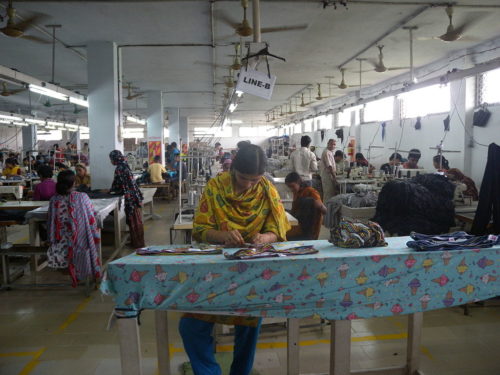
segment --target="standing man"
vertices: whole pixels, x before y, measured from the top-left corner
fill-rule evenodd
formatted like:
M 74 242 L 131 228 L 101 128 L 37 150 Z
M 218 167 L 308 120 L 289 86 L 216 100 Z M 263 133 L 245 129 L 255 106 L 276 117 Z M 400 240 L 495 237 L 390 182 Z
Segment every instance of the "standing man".
M 301 137 L 301 148 L 292 153 L 291 158 L 293 169 L 295 172 L 299 174 L 303 182 L 307 186 L 312 186 L 312 172 L 317 171 L 318 167 L 317 163 L 316 156 L 309 148 L 311 142 L 311 138 L 306 135 Z
M 323 152 L 321 158 L 321 176 L 323 192 L 323 201 L 325 202 L 336 194 L 337 190 L 336 170 L 336 166 L 334 150 L 337 142 L 333 139 L 329 139 L 327 143 L 327 148 Z

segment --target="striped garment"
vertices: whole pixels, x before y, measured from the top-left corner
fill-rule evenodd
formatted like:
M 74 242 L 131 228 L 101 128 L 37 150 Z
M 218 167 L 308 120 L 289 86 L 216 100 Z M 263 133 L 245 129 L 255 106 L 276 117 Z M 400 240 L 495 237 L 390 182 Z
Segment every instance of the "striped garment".
M 68 195 L 62 195 L 56 194 L 50 201 L 48 217 L 49 248 L 47 253 L 49 268 L 68 268 L 72 280 L 72 284 L 75 288 L 78 281 L 91 277 L 100 278 L 101 268 L 99 254 L 100 233 L 97 226 L 95 209 L 86 193 L 72 192 Z

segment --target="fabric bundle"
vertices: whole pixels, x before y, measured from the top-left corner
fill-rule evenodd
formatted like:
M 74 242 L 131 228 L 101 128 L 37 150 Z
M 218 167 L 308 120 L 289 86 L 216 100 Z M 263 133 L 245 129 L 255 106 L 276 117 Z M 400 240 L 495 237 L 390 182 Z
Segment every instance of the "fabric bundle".
M 454 218 L 455 214 L 453 200 L 455 186 L 443 176 L 435 174 L 427 174 L 417 176 L 411 180 L 391 181 L 384 185 L 379 195 L 374 220 L 378 223 L 390 234 L 407 235 L 414 231 L 425 234 L 433 234 L 448 233 L 450 227 L 455 225 Z
M 377 223 L 370 221 L 363 223 L 358 221 L 342 220 L 339 225 L 339 226 L 332 229 L 331 234 L 330 242 L 337 246 L 345 248 L 359 248 L 374 247 L 387 246 L 382 228 Z
M 241 249 L 232 254 L 225 252 L 224 254 L 225 258 L 233 260 L 247 260 L 270 257 L 284 257 L 302 255 L 314 254 L 318 252 L 313 246 L 302 246 L 280 249 L 276 248 L 270 244 L 265 244 L 265 245 L 256 247 L 252 247 Z
M 487 248 L 500 244 L 500 236 L 493 235 L 475 236 L 468 234 L 465 232 L 456 232 L 448 234 L 432 236 L 433 235 L 428 235 L 412 232 L 410 236 L 415 241 L 408 241 L 407 246 L 418 251 L 433 251 L 456 250 Z

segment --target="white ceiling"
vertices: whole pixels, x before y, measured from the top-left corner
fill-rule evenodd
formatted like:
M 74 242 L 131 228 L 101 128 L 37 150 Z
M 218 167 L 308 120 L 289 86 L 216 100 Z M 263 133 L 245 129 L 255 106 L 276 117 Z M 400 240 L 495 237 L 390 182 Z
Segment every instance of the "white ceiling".
M 196 44 L 205 46 L 175 47 L 121 47 L 124 78 L 142 91 L 157 90 L 165 91 L 165 107 L 180 107 L 183 114 L 190 116 L 190 123 L 210 123 L 221 104 L 224 90 L 223 79 L 229 72 L 224 68 L 212 68 L 210 1 L 62 1 L 49 2 L 39 1 L 13 1 L 20 16 L 28 16 L 34 12 L 47 15 L 39 27 L 48 24 L 61 24 L 62 28 L 57 31 L 57 37 L 67 45 L 74 46 L 84 55 L 86 42 L 101 40 L 113 41 L 120 45 L 183 44 Z M 395 5 L 361 4 L 351 0 L 347 9 L 341 6 L 336 10 L 329 6 L 324 10 L 320 1 L 261 1 L 261 26 L 265 27 L 308 24 L 305 30 L 263 34 L 263 40 L 269 43 L 271 53 L 287 58 L 285 63 L 270 59 L 271 71 L 278 77 L 273 99 L 268 101 L 246 95 L 233 116 L 251 122 L 263 120 L 265 111 L 283 103 L 293 94 L 307 85 L 328 82 L 327 76 L 335 76 L 334 82 L 340 81 L 337 66 L 379 37 L 428 1 L 411 1 L 412 5 L 404 5 L 405 1 L 396 1 Z M 415 41 L 415 66 L 421 66 L 444 57 L 451 52 L 469 47 L 500 35 L 499 9 L 481 9 L 457 7 L 454 20 L 458 26 L 464 18 L 479 16 L 481 20 L 467 32 L 468 40 L 447 43 L 437 40 Z M 45 80 L 51 80 L 51 46 L 20 39 L 13 39 L 0 35 L 0 64 L 10 67 Z M 214 6 L 215 59 L 217 64 L 230 65 L 234 51 L 233 43 L 239 40 L 231 28 L 221 22 L 221 12 L 238 22 L 242 17 L 241 1 L 215 1 Z M 56 82 L 84 93 L 87 81 L 86 62 L 72 51 L 58 44 L 56 51 Z M 408 43 L 408 32 L 399 29 L 382 41 L 386 66 L 409 66 Z M 415 37 L 440 35 L 445 32 L 448 22 L 443 6 L 426 10 L 407 24 L 420 26 Z M 14 110 L 28 105 L 28 94 L 24 93 L 6 98 L 0 97 L 0 110 Z M 70 119 L 84 114 L 73 115 L 74 106 L 47 108 L 39 105 L 46 99 L 32 96 L 32 107 L 50 113 L 57 111 Z M 363 75 L 363 82 L 373 84 L 389 78 L 402 72 L 370 73 Z M 124 107 L 143 114 L 146 102 L 144 98 L 125 102 Z M 356 84 L 358 80 L 356 61 L 347 65 L 346 83 Z M 361 57 L 377 57 L 377 49 L 373 46 Z M 499 6 L 498 0 L 481 0 L 480 4 Z M 480 3 L 470 0 L 458 1 L 459 5 Z M 48 38 L 35 29 L 29 34 Z M 323 85 L 323 95 L 328 94 L 328 86 Z M 346 92 L 335 89 L 334 93 L 340 95 Z

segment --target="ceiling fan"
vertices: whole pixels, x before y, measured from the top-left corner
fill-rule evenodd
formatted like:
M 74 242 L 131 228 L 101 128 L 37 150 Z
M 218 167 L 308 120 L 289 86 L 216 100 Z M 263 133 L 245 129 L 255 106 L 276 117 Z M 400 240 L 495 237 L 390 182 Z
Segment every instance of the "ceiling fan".
M 445 10 L 446 14 L 448 18 L 449 22 L 445 33 L 439 36 L 435 37 L 419 37 L 418 40 L 430 40 L 435 39 L 440 40 L 446 42 L 452 42 L 460 40 L 465 41 L 476 41 L 476 39 L 471 37 L 464 36 L 464 33 L 474 24 L 478 21 L 479 17 L 479 13 L 472 14 L 467 20 L 458 26 L 453 25 L 453 16 L 454 10 L 453 5 L 448 5 Z
M 131 100 L 142 97 L 140 96 L 143 96 L 143 93 L 137 93 L 133 94 L 132 91 L 133 88 L 132 87 L 130 81 L 125 87 L 127 90 L 127 96 L 124 98 L 127 100 Z
M 304 100 L 304 93 L 301 93 L 301 100 L 300 107 L 305 107 L 314 102 L 311 97 L 311 88 L 309 88 L 309 102 L 306 103 Z
M 241 0 L 241 4 L 243 9 L 243 19 L 240 23 L 236 22 L 228 17 L 223 13 L 219 11 L 219 17 L 223 23 L 228 25 L 235 30 L 236 34 L 242 37 L 247 37 L 253 35 L 253 30 L 248 21 L 247 16 L 248 0 Z M 308 26 L 307 24 L 298 25 L 282 26 L 275 27 L 261 28 L 261 33 L 267 33 L 289 31 L 306 29 Z
M 337 87 L 340 89 L 346 89 L 350 87 L 359 87 L 359 85 L 347 85 L 345 82 L 345 68 L 340 68 L 341 76 L 341 80 L 340 84 L 337 84 Z
M 25 35 L 25 32 L 32 28 L 42 17 L 39 15 L 32 16 L 22 21 L 15 23 L 16 13 L 16 9 L 12 5 L 12 0 L 8 0 L 8 6 L 6 11 L 7 19 L 7 23 L 4 27 L 0 29 L 0 32 L 9 37 L 16 38 L 21 38 L 44 44 L 48 44 L 51 42 L 44 39 L 34 36 L 29 35 Z
M 22 92 L 26 90 L 26 88 L 20 89 L 10 90 L 7 88 L 7 84 L 6 82 L 2 82 L 2 90 L 0 93 L 1 96 L 7 97 Z
M 388 71 L 403 70 L 408 69 L 408 67 L 386 67 L 383 60 L 384 59 L 383 50 L 384 46 L 382 45 L 376 45 L 379 50 L 379 52 L 378 59 L 370 58 L 366 60 L 372 65 L 374 69 L 366 71 L 363 72 L 366 72 L 373 71 L 381 73 Z

